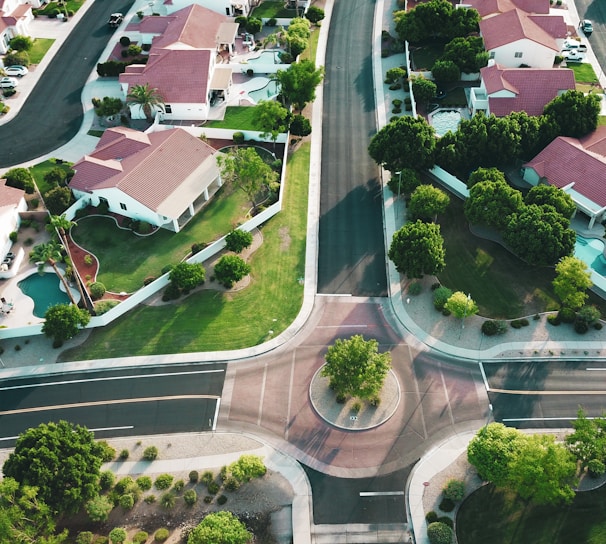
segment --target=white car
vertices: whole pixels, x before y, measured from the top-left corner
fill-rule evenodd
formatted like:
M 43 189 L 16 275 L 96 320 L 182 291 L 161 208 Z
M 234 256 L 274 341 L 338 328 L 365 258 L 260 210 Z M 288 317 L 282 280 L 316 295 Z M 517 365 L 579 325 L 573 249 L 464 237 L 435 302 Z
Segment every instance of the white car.
M 28 73 L 28 69 L 24 66 L 18 65 L 14 65 L 12 66 L 5 67 L 4 70 L 6 76 L 20 77 L 24 76 Z
M 585 58 L 585 53 L 579 52 L 581 51 L 572 50 L 570 51 L 563 51 L 562 53 L 562 57 L 568 61 L 578 62 L 582 62 Z
M 563 51 L 577 51 L 583 53 L 587 52 L 587 46 L 579 41 L 572 39 L 565 39 L 563 46 Z
M 18 84 L 18 80 L 14 78 L 10 77 L 2 77 L 0 80 L 0 88 L 5 89 L 11 89 L 17 86 Z

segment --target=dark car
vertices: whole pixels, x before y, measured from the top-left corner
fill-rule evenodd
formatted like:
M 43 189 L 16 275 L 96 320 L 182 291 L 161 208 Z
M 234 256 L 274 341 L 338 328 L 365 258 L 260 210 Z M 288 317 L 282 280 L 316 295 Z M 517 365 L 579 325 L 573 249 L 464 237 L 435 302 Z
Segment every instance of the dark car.
M 590 36 L 592 34 L 593 30 L 593 26 L 591 21 L 587 19 L 585 19 L 580 22 L 579 26 L 583 32 L 586 36 Z

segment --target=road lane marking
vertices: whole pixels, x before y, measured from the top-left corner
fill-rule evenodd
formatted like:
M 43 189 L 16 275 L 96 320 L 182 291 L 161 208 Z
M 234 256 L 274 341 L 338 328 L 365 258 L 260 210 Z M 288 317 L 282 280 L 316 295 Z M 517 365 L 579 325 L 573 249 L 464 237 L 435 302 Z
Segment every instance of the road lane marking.
M 391 496 L 402 496 L 404 495 L 404 491 L 388 491 L 386 492 L 359 492 L 359 496 L 362 497 L 370 497 Z
M 47 382 L 36 384 L 29 384 L 14 386 L 0 387 L 0 391 L 4 391 L 21 389 L 39 387 L 44 387 L 58 385 L 64 385 L 82 383 L 96 382 L 118 380 L 134 379 L 156 377 L 162 377 L 179 376 L 212 373 L 217 373 L 224 372 L 223 368 L 214 370 L 186 371 L 181 372 L 153 374 L 133 375 L 107 377 L 73 380 L 69 380 L 54 382 Z
M 479 365 L 482 377 L 485 387 L 486 391 L 488 391 L 491 389 L 490 388 L 487 377 L 486 376 L 483 363 L 480 363 Z
M 578 415 L 567 417 L 547 417 L 525 418 L 504 418 L 500 421 L 505 422 L 513 422 L 534 421 L 555 421 L 564 420 L 573 421 L 578 419 Z M 588 419 L 594 419 L 596 418 L 590 417 L 585 418 Z
M 559 391 L 546 391 L 516 390 L 494 389 L 488 389 L 488 392 L 493 393 L 513 394 L 524 395 L 606 395 L 606 391 L 585 390 Z
M 216 406 L 214 418 L 212 425 L 212 431 L 216 431 L 216 429 L 218 418 L 221 400 L 220 396 L 216 402 Z
M 588 368 L 590 367 L 586 368 L 586 371 L 606 371 L 606 368 Z
M 139 403 L 160 401 L 175 400 L 213 399 L 217 399 L 221 397 L 214 395 L 177 395 L 173 396 L 154 397 L 127 399 L 117 399 L 58 405 L 44 406 L 4 411 L 0 411 L 0 416 L 38 412 L 87 407 L 110 405 L 123 404 Z
M 117 430 L 129 430 L 134 429 L 134 426 L 130 425 L 132 426 L 127 426 L 109 427 L 89 429 L 88 430 L 92 432 L 110 431 Z M 0 437 L 0 441 L 4 441 L 15 440 L 19 438 L 19 436 L 15 436 L 13 437 Z

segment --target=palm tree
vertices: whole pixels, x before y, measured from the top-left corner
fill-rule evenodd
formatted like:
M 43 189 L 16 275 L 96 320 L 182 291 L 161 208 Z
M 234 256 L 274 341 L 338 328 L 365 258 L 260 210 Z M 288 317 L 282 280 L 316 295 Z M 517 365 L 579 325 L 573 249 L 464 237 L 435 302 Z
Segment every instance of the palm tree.
M 132 86 L 126 98 L 126 102 L 130 104 L 135 104 L 140 106 L 148 121 L 153 122 L 152 108 L 159 106 L 164 106 L 164 100 L 157 88 L 151 88 L 148 83 L 141 85 L 136 85 Z
M 65 278 L 61 273 L 57 266 L 57 261 L 61 261 L 63 257 L 62 252 L 63 246 L 56 241 L 52 240 L 50 242 L 37 245 L 32 250 L 29 257 L 30 261 L 36 263 L 40 273 L 44 273 L 44 266 L 47 262 L 51 266 L 62 283 L 69 298 L 72 304 L 77 305 L 76 301 L 74 299 L 68 284 Z

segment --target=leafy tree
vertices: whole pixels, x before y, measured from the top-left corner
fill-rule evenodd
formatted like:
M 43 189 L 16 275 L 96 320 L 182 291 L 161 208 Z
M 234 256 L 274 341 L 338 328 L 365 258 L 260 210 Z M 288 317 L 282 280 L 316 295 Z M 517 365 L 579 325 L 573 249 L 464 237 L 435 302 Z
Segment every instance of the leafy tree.
M 164 106 L 164 100 L 161 94 L 157 88 L 153 88 L 147 83 L 139 85 L 135 85 L 131 87 L 126 97 L 127 104 L 133 104 L 140 107 L 146 118 L 151 123 L 153 119 L 152 111 L 162 110 Z
M 181 262 L 172 268 L 169 274 L 169 279 L 172 284 L 181 291 L 186 292 L 190 291 L 205 281 L 205 270 L 200 263 L 193 263 Z
M 60 347 L 64 341 L 68 340 L 73 337 L 79 332 L 80 328 L 84 327 L 90 322 L 90 315 L 86 310 L 78 308 L 75 304 L 56 304 L 48 308 L 45 313 L 45 321 L 42 327 L 42 332 L 49 337 L 53 337 L 55 347 Z
M 445 45 L 443 56 L 441 60 L 454 62 L 459 68 L 461 72 L 468 73 L 475 73 L 480 71 L 480 69 L 488 64 L 489 54 L 485 51 L 483 39 L 477 36 L 469 36 L 467 37 L 457 37 Z
M 419 220 L 407 223 L 396 232 L 393 236 L 388 255 L 400 273 L 412 278 L 421 278 L 427 274 L 433 275 L 443 270 L 445 265 L 445 251 L 439 225 L 435 224 L 429 224 Z
M 224 511 L 209 514 L 191 531 L 186 544 L 245 544 L 251 541 L 252 535 L 248 532 L 243 524 L 230 512 Z
M 580 138 L 592 132 L 596 129 L 601 105 L 600 97 L 596 94 L 584 94 L 582 91 L 570 90 L 557 97 L 544 107 L 544 115 L 554 121 L 558 127 L 558 135 Z
M 576 234 L 570 227 L 570 221 L 556 212 L 553 208 L 533 205 L 523 207 L 518 213 L 512 213 L 503 235 L 504 240 L 516 255 L 530 264 L 539 265 L 553 265 L 560 259 L 573 253 L 576 238 Z
M 310 121 L 303 115 L 298 114 L 292 117 L 292 121 L 289 128 L 291 135 L 295 136 L 304 137 L 311 134 L 312 129 Z
M 498 423 L 491 423 L 480 430 L 468 445 L 467 456 L 469 463 L 475 467 L 482 480 L 491 482 L 498 487 L 503 487 L 507 482 L 509 475 L 509 464 L 514 454 L 521 446 L 523 435 L 517 430 Z
M 29 51 L 33 46 L 33 41 L 31 37 L 24 35 L 17 35 L 10 40 L 9 43 L 10 48 L 16 51 Z
M 110 498 L 104 495 L 100 495 L 93 498 L 86 503 L 85 509 L 90 520 L 94 522 L 102 522 L 107 521 L 108 517 L 114 506 Z
M 1 176 L 6 179 L 6 185 L 12 187 L 25 190 L 29 194 L 33 193 L 34 189 L 34 185 L 33 178 L 28 168 L 19 167 L 11 169 Z
M 110 531 L 109 535 L 109 539 L 112 544 L 123 544 L 127 537 L 127 533 L 125 529 L 120 527 L 116 527 Z
M 121 112 L 124 106 L 123 101 L 119 98 L 109 97 L 105 96 L 102 100 L 93 97 L 92 102 L 94 109 L 96 115 L 100 117 L 107 117 L 115 115 Z
M 269 165 L 264 162 L 253 147 L 238 147 L 225 154 L 219 154 L 217 161 L 221 170 L 222 176 L 229 182 L 233 183 L 235 187 L 243 190 L 248 197 L 254 209 L 256 210 L 256 197 L 263 187 L 269 188 L 271 184 L 277 181 L 278 175 Z
M 391 175 L 388 184 L 389 189 L 396 195 L 410 195 L 421 183 L 421 179 L 419 173 L 415 170 L 408 168 L 404 168 L 400 172 L 396 172 Z
M 33 250 L 30 253 L 29 258 L 30 262 L 37 264 L 39 273 L 43 274 L 45 264 L 49 264 L 51 266 L 62 283 L 65 291 L 73 305 L 77 305 L 66 279 L 57 266 L 57 263 L 63 261 L 63 254 L 64 246 L 55 240 L 51 240 L 50 242 L 44 243 L 34 246 Z
M 449 310 L 455 317 L 462 319 L 469 316 L 474 315 L 478 312 L 478 307 L 471 297 L 460 291 L 457 291 L 452 294 L 445 303 L 445 308 Z
M 249 17 L 245 24 L 245 31 L 253 35 L 253 36 L 257 34 L 261 31 L 263 25 L 261 19 L 254 17 Z
M 388 84 L 401 83 L 403 79 L 407 77 L 407 70 L 401 67 L 394 67 L 387 70 L 385 79 L 385 83 Z
M 435 220 L 438 215 L 444 213 L 450 202 L 449 196 L 443 191 L 431 185 L 419 185 L 412 193 L 408 207 L 410 215 L 413 219 L 430 220 Z
M 52 186 L 63 185 L 66 183 L 67 176 L 67 172 L 63 168 L 59 167 L 55 167 L 44 174 L 44 179 L 46 183 Z
M 17 65 L 30 66 L 30 59 L 29 55 L 27 51 L 20 51 L 12 50 L 4 56 L 3 60 L 5 66 Z
M 94 435 L 84 427 L 63 421 L 37 425 L 19 435 L 14 449 L 5 462 L 2 469 L 5 477 L 13 478 L 23 485 L 35 485 L 38 489 L 38 495 L 54 512 L 75 513 L 88 501 L 98 495 L 100 469 L 102 462 L 103 449 L 94 439 Z
M 588 296 L 586 292 L 593 284 L 591 280 L 591 275 L 585 262 L 573 256 L 564 256 L 555 267 L 556 275 L 553 281 L 553 285 L 554 291 L 564 306 L 574 309 L 580 308 L 584 303 Z
M 228 233 L 225 239 L 227 249 L 236 253 L 240 253 L 246 248 L 250 247 L 253 241 L 253 237 L 251 233 L 247 231 L 240 229 L 234 229 Z
M 289 111 L 277 101 L 269 100 L 271 101 L 260 101 L 254 109 L 253 114 L 252 121 L 255 127 L 261 131 L 261 138 L 271 137 L 275 148 L 276 141 L 279 135 L 288 131 L 291 115 Z
M 310 20 L 311 24 L 316 24 L 325 18 L 325 14 L 324 10 L 315 6 L 310 6 L 305 14 L 305 17 Z
M 451 528 L 444 523 L 440 522 L 433 522 L 428 525 L 427 530 L 427 534 L 430 544 L 451 544 L 453 539 L 453 532 Z
M 369 154 L 375 162 L 393 173 L 413 166 L 416 170 L 420 171 L 430 168 L 434 165 L 434 154 L 436 142 L 435 131 L 423 117 L 404 116 L 390 122 L 372 137 L 369 147 Z
M 339 339 L 329 347 L 325 357 L 326 364 L 322 371 L 322 376 L 330 378 L 330 388 L 335 391 L 338 398 L 350 395 L 358 398 L 371 400 L 378 397 L 383 386 L 387 374 L 391 366 L 391 357 L 389 353 L 378 353 L 378 342 L 374 339 L 364 340 L 363 335 L 355 335 L 346 340 Z
M 236 255 L 223 255 L 214 266 L 214 273 L 218 282 L 227 288 L 231 288 L 234 284 L 250 273 L 251 267 L 240 257 Z
M 606 459 L 606 420 L 603 416 L 593 419 L 588 419 L 584 410 L 580 406 L 577 412 L 577 419 L 572 421 L 573 433 L 566 436 L 565 441 L 566 446 L 576 459 L 580 461 L 582 468 L 586 468 L 591 460 L 602 460 Z
M 454 479 L 450 479 L 447 483 L 442 490 L 444 497 L 451 500 L 456 502 L 460 501 L 464 498 L 465 494 L 465 482 L 461 480 Z
M 314 62 L 310 60 L 304 60 L 291 64 L 287 70 L 279 70 L 274 76 L 275 80 L 279 83 L 281 95 L 286 102 L 293 105 L 300 113 L 308 102 L 312 102 L 315 98 L 316 87 L 321 83 L 324 73 L 323 67 L 316 68 Z
M 597 307 L 593 306 L 583 306 L 577 313 L 576 320 L 580 322 L 584 323 L 589 326 L 595 323 L 601 319 L 601 312 Z
M 493 167 L 487 168 L 479 167 L 470 174 L 467 183 L 467 187 L 470 188 L 477 184 L 481 182 L 488 181 L 496 183 L 502 183 L 507 184 L 507 181 L 503 172 L 497 168 Z
M 436 97 L 437 91 L 437 85 L 432 81 L 419 76 L 412 78 L 412 91 L 415 98 L 420 104 L 427 105 L 430 101 Z
M 222 477 L 224 481 L 232 479 L 239 484 L 247 482 L 255 478 L 259 478 L 265 475 L 267 471 L 267 469 L 261 457 L 254 455 L 242 455 L 239 459 L 228 466 L 222 472 Z
M 446 303 L 453 293 L 452 290 L 444 286 L 441 286 L 433 291 L 433 303 L 436 310 L 441 311 L 444 307 Z
M 469 196 L 464 205 L 464 212 L 468 221 L 473 224 L 482 224 L 500 229 L 503 229 L 508 223 L 511 214 L 516 213 L 524 207 L 521 192 L 511 187 L 509 184 L 501 182 L 484 181 L 474 185 L 470 190 Z
M 58 186 L 53 188 L 44 195 L 44 201 L 47 208 L 52 215 L 60 215 L 70 206 L 73 200 L 71 190 L 67 187 L 62 187 Z
M 296 58 L 307 48 L 308 40 L 311 34 L 311 23 L 308 19 L 297 17 L 292 19 L 287 29 L 282 32 L 282 38 L 288 47 L 289 51 L 294 58 Z
M 440 59 L 436 61 L 431 69 L 434 80 L 439 83 L 447 83 L 459 81 L 461 72 L 457 64 L 451 60 L 446 60 Z
M 541 206 L 547 205 L 553 207 L 558 213 L 567 218 L 571 218 L 576 209 L 576 205 L 570 195 L 559 188 L 551 185 L 538 185 L 531 188 L 525 197 L 525 203 L 529 205 L 534 204 Z

